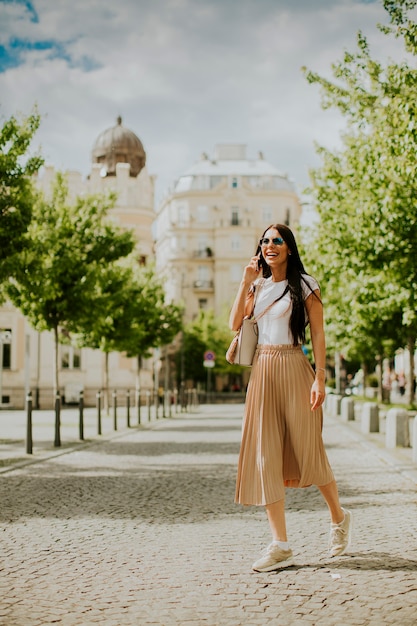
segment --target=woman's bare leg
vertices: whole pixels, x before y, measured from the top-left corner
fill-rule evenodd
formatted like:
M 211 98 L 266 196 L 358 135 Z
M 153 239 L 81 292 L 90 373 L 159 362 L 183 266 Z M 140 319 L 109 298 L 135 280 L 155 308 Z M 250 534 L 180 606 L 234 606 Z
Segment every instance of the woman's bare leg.
M 323 486 L 318 487 L 324 498 L 326 502 L 329 509 L 330 514 L 332 523 L 337 524 L 343 521 L 344 517 L 344 512 L 340 505 L 337 485 L 335 479 L 333 481 Z
M 287 542 L 287 535 L 285 513 L 285 498 L 270 504 L 266 505 L 266 510 L 270 527 L 274 541 L 278 541 Z M 326 485 L 318 487 L 326 502 L 330 513 L 332 523 L 339 524 L 344 518 L 344 512 L 340 505 L 337 485 L 335 479 Z
M 274 541 L 279 541 L 286 542 L 287 540 L 286 524 L 285 515 L 285 499 L 283 499 L 270 504 L 266 505 L 266 510 L 270 527 Z

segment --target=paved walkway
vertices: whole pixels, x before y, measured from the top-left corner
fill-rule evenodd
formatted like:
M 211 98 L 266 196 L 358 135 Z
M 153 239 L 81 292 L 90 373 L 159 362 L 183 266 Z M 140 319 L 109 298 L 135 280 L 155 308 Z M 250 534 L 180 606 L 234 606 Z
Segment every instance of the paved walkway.
M 113 435 L 109 433 L 101 441 L 48 458 L 45 446 L 32 465 L 4 467 L 0 477 L 0 626 L 38 626 L 55 623 L 64 626 L 130 626 L 155 625 L 172 626 L 341 625 L 394 624 L 409 626 L 417 624 L 417 524 L 416 485 L 396 456 L 390 460 L 380 448 L 349 425 L 327 416 L 325 423 L 325 438 L 329 457 L 338 480 L 343 503 L 354 512 L 354 540 L 349 554 L 334 560 L 327 558 L 328 514 L 316 488 L 287 491 L 288 527 L 296 565 L 280 572 L 264 574 L 253 573 L 250 566 L 270 539 L 263 509 L 238 507 L 233 502 L 235 473 L 240 434 L 242 405 L 202 406 L 198 413 L 182 414 Z

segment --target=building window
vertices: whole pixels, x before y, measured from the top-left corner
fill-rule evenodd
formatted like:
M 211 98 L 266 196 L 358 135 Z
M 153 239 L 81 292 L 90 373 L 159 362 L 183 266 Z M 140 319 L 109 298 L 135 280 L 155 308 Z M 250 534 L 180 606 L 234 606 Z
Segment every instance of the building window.
M 291 212 L 289 208 L 287 206 L 286 210 L 285 221 L 285 225 L 289 226 L 290 224 L 290 220 Z
M 198 239 L 198 249 L 197 254 L 199 257 L 203 257 L 207 256 L 208 243 L 208 239 L 206 235 L 200 235 Z
M 180 206 L 182 205 L 178 206 L 178 226 L 181 227 L 187 225 L 188 221 L 188 207 L 186 206 Z
M 205 265 L 201 265 L 199 266 L 198 267 L 198 275 L 197 280 L 201 282 L 206 283 L 209 279 L 209 268 Z
M 238 186 L 238 179 L 237 177 L 233 177 L 231 181 L 231 187 L 233 188 L 237 188 Z
M 200 311 L 201 310 L 207 310 L 208 306 L 208 302 L 207 298 L 199 298 L 198 303 Z
M 231 248 L 233 251 L 237 251 L 240 250 L 241 239 L 240 236 L 236 235 L 233 235 L 231 238 Z
M 199 205 L 197 208 L 197 221 L 200 223 L 204 223 L 208 222 L 208 206 L 204 205 Z
M 273 221 L 272 218 L 272 207 L 269 205 L 263 205 L 262 210 L 262 219 L 264 224 L 269 224 Z
M 2 355 L 2 365 L 3 369 L 11 369 L 11 348 L 12 334 L 11 329 L 0 329 L 0 337 L 1 345 L 0 347 Z
M 231 212 L 231 225 L 234 226 L 235 226 L 239 225 L 239 209 L 236 207 L 232 207 Z
M 62 369 L 81 369 L 81 350 L 72 346 L 63 345 L 65 346 L 61 346 L 61 365 Z
M 260 180 L 258 176 L 249 176 L 247 180 L 252 187 L 256 188 L 260 187 Z
M 223 176 L 211 176 L 210 179 L 210 188 L 212 188 L 216 187 L 225 181 Z
M 230 276 L 231 282 L 238 282 L 241 280 L 242 276 L 242 266 L 238 264 L 232 264 L 230 267 Z
M 188 245 L 187 236 L 183 234 L 180 239 L 180 250 L 182 251 L 186 251 L 188 247 Z
M 210 188 L 210 177 L 203 175 L 198 175 L 193 177 L 192 188 L 195 189 L 202 190 L 206 190 Z

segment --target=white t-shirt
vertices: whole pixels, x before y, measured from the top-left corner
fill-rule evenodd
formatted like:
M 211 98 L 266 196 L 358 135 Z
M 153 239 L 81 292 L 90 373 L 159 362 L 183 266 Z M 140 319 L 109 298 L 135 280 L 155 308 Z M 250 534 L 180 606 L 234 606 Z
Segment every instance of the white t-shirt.
M 258 336 L 258 343 L 265 345 L 286 345 L 293 344 L 293 338 L 289 327 L 292 305 L 289 291 L 284 297 L 272 306 L 267 313 L 260 318 L 258 322 L 259 335 Z M 287 287 L 288 281 L 273 282 L 272 277 L 268 277 L 260 287 L 257 285 L 258 292 L 255 305 L 254 316 L 257 317 L 269 305 L 277 298 L 281 296 Z M 302 279 L 301 284 L 304 297 L 304 301 L 313 291 L 319 289 L 317 281 L 309 275 L 302 274 L 307 283 L 306 285 Z

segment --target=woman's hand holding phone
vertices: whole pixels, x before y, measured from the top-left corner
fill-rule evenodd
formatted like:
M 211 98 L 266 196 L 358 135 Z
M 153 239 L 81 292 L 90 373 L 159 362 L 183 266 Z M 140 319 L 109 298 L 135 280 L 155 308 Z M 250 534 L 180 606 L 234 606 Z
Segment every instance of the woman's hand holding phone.
M 249 263 L 244 270 L 243 280 L 246 282 L 251 283 L 258 277 L 261 267 L 260 254 L 252 257 Z

